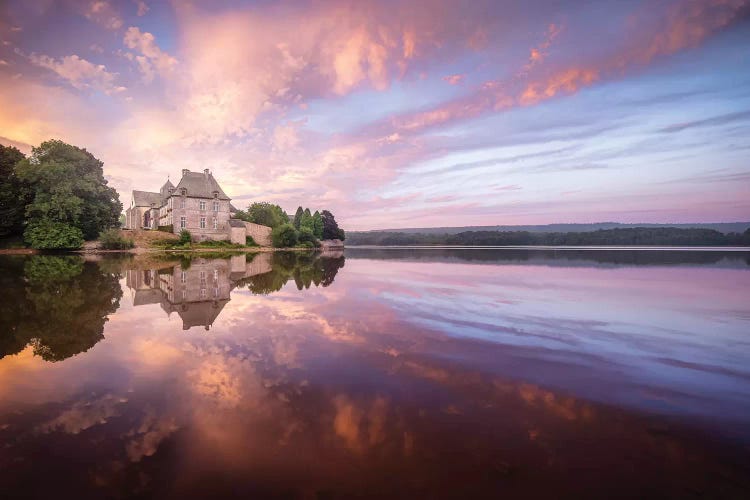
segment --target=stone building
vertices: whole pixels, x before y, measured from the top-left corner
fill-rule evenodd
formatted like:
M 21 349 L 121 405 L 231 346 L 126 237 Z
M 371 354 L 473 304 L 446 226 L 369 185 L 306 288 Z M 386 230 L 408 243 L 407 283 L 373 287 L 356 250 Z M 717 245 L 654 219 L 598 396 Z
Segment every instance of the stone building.
M 232 219 L 232 215 L 237 211 L 208 168 L 201 172 L 193 172 L 183 168 L 181 178 L 176 187 L 168 180 L 158 192 L 133 191 L 131 205 L 126 211 L 125 229 L 146 229 L 151 230 L 168 227 L 177 235 L 184 229 L 190 232 L 194 240 L 229 240 L 235 243 L 245 244 L 246 236 L 254 236 L 256 240 L 269 241 L 264 235 L 270 235 L 270 228 Z

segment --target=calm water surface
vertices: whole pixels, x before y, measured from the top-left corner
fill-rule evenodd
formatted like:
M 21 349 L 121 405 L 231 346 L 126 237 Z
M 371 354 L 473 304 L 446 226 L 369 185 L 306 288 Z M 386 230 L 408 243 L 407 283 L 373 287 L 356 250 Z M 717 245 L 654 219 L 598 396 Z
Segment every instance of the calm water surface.
M 750 489 L 750 252 L 714 252 L 347 249 L 346 255 L 265 254 L 218 259 L 109 258 L 91 262 L 75 256 L 0 257 L 0 497 L 68 497 L 74 498 L 341 497 L 580 498 L 649 497 L 746 498 Z

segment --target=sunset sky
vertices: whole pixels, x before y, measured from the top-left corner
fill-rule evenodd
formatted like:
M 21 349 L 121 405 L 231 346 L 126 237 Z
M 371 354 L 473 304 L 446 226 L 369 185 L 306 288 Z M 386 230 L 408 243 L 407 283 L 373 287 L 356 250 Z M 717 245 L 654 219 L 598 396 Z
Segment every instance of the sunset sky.
M 243 208 L 253 201 L 271 201 L 292 212 L 300 205 L 331 210 L 347 230 L 406 227 L 613 221 L 628 222 L 708 222 L 750 220 L 750 0 L 594 1 L 391 1 L 387 0 L 270 2 L 117 0 L 4 0 L 0 2 L 0 143 L 17 146 L 26 153 L 45 139 L 56 138 L 86 148 L 104 162 L 105 174 L 127 206 L 131 189 L 156 190 L 168 179 L 178 180 L 181 168 L 212 170 L 236 206 Z

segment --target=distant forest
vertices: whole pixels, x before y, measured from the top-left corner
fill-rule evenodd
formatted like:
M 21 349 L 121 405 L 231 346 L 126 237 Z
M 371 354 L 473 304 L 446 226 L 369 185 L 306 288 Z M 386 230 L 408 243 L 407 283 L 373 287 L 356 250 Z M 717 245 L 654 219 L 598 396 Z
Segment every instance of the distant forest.
M 624 246 L 633 245 L 648 246 L 652 245 L 665 246 L 750 246 L 750 228 L 741 233 L 733 232 L 725 234 L 716 230 L 695 228 L 645 227 L 608 229 L 586 232 L 550 232 L 508 231 L 467 231 L 455 234 L 438 234 L 387 232 L 349 232 L 347 241 L 348 245 L 375 245 L 390 246 L 413 245 L 454 245 L 477 246 L 507 246 L 530 245 L 553 246 Z

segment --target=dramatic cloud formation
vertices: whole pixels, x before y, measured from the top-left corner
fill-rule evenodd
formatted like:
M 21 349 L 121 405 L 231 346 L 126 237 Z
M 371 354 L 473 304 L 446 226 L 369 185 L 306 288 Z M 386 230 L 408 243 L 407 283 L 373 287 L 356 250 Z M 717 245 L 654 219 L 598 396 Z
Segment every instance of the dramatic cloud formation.
M 222 6 L 198 2 L 156 3 L 97 0 L 56 7 L 10 2 L 0 8 L 0 100 L 1 141 L 33 145 L 53 136 L 85 146 L 104 161 L 106 173 L 127 203 L 131 188 L 153 189 L 182 168 L 212 168 L 239 206 L 255 200 L 275 201 L 291 212 L 300 204 L 332 209 L 348 229 L 399 226 L 562 222 L 595 219 L 640 221 L 745 219 L 750 211 L 747 187 L 727 179 L 747 171 L 748 150 L 736 147 L 750 125 L 750 118 L 740 110 L 750 108 L 748 63 L 742 49 L 747 44 L 748 0 L 706 0 L 632 1 L 564 6 L 539 1 L 515 2 L 436 0 L 429 2 L 288 2 Z M 708 192 L 681 180 L 701 177 L 718 163 L 727 171 Z

